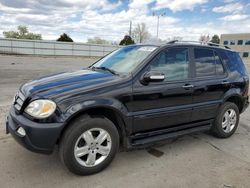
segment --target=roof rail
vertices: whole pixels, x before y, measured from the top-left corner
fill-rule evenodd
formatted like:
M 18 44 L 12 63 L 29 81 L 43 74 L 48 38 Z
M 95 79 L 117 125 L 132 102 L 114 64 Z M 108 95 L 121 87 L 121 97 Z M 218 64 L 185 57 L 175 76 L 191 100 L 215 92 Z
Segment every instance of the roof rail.
M 175 44 L 173 43 L 178 42 L 178 40 L 172 40 L 166 43 L 169 44 Z
M 225 45 L 221 45 L 216 43 L 208 42 L 207 45 L 212 46 L 224 47 L 224 48 L 229 49 L 231 48 Z
M 227 49 L 230 49 L 228 46 L 222 45 L 216 43 L 208 42 L 193 41 L 182 41 L 176 40 L 172 40 L 168 42 L 167 43 L 167 44 L 182 43 L 197 43 L 201 45 L 206 45 L 219 47 L 223 47 Z

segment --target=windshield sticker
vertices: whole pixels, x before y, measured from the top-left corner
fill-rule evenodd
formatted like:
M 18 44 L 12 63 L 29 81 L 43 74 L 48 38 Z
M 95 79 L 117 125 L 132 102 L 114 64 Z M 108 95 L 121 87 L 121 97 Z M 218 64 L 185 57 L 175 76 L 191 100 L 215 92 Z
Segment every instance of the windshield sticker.
M 151 46 L 150 47 L 148 46 L 146 47 L 142 47 L 137 50 L 142 51 L 146 51 L 150 52 L 154 51 L 157 47 Z

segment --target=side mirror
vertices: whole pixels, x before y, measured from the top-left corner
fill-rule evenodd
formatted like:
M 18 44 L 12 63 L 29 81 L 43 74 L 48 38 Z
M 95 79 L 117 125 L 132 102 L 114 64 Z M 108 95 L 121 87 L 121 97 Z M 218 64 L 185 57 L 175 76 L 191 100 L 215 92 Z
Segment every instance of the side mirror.
M 144 82 L 160 82 L 164 80 L 165 79 L 165 75 L 163 73 L 155 72 L 146 72 L 148 73 L 144 74 L 143 78 Z

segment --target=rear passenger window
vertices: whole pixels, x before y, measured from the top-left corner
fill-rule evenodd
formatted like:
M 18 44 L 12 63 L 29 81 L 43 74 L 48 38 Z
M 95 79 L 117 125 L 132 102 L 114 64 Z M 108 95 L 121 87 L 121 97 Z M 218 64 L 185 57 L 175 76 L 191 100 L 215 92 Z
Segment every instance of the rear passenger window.
M 221 59 L 220 58 L 217 52 L 214 51 L 215 58 L 216 68 L 216 74 L 219 75 L 220 75 L 224 74 L 224 70 Z
M 195 48 L 194 51 L 195 63 L 196 73 L 196 77 L 205 77 L 209 76 L 220 75 L 224 74 L 224 71 L 222 63 L 219 56 L 218 56 L 217 52 L 212 51 L 214 50 L 206 49 L 201 49 Z
M 214 55 L 212 50 L 204 49 L 194 49 L 195 62 L 196 72 L 196 76 L 199 77 L 203 77 L 216 75 L 215 62 Z

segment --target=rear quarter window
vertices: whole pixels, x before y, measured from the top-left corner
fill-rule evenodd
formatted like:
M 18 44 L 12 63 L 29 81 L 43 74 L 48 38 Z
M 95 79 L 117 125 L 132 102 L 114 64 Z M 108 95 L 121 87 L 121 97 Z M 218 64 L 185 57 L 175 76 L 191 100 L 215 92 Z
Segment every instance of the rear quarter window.
M 232 72 L 235 71 L 239 72 L 242 75 L 247 75 L 247 71 L 242 60 L 240 56 L 237 52 L 226 51 L 225 53 L 226 53 L 228 59 L 227 64 L 228 69 Z

